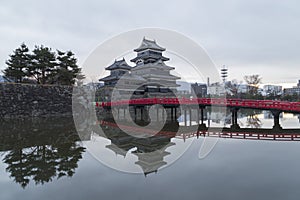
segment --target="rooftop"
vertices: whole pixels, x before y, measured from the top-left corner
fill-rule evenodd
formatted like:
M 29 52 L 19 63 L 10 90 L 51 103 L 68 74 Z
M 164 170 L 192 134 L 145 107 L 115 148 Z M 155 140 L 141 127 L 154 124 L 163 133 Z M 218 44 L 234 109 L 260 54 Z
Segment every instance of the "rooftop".
M 126 62 L 124 58 L 120 60 L 115 60 L 115 62 L 111 65 L 104 69 L 108 70 L 121 69 L 131 70 L 129 69 L 131 69 L 131 65 L 130 67 Z
M 165 51 L 166 49 L 158 45 L 155 40 L 149 40 L 144 37 L 140 46 L 136 49 L 133 50 L 137 52 L 142 51 L 148 49 L 156 50 L 161 51 Z

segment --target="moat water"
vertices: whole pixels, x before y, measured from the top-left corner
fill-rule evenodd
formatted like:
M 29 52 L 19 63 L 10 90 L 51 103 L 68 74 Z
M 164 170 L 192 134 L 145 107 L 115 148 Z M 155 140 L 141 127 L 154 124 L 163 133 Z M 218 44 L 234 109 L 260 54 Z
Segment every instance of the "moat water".
M 273 141 L 220 138 L 207 156 L 201 159 L 199 157 L 200 148 L 205 141 L 203 137 L 194 137 L 183 140 L 180 136 L 172 135 L 148 138 L 137 138 L 126 134 L 112 123 L 108 124 L 94 123 L 92 129 L 75 127 L 72 117 L 55 119 L 23 120 L 5 120 L 0 122 L 0 155 L 1 159 L 0 170 L 0 200 L 69 199 L 75 200 L 90 199 L 174 199 L 264 199 L 299 199 L 300 193 L 300 176 L 298 172 L 300 167 L 300 141 Z M 238 122 L 241 127 L 256 128 L 272 128 L 273 124 L 272 116 L 268 112 L 251 114 L 246 112 L 238 118 Z M 283 128 L 289 128 L 300 129 L 299 115 L 284 113 L 279 120 Z M 206 124 L 215 127 L 230 127 L 230 116 L 221 119 L 215 113 L 207 116 L 211 121 L 205 120 Z M 98 134 L 94 128 L 98 126 L 103 130 L 104 135 Z M 182 117 L 178 119 L 180 127 L 184 124 Z M 77 136 L 78 128 L 81 135 Z M 192 125 L 197 123 L 193 121 Z

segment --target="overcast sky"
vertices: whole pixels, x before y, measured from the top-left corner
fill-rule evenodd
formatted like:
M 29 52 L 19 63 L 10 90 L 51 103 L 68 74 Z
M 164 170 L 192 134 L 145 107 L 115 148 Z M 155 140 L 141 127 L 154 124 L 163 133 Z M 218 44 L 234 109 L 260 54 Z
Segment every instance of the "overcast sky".
M 0 13 L 0 35 L 1 39 L 0 56 L 0 69 L 3 70 L 9 54 L 24 41 L 30 48 L 42 44 L 59 50 L 72 50 L 79 60 L 79 64 L 83 64 L 88 55 L 100 44 L 107 39 L 122 32 L 145 27 L 158 27 L 177 31 L 189 37 L 205 48 L 209 55 L 217 66 L 227 65 L 229 69 L 229 79 L 237 79 L 242 80 L 244 75 L 259 74 L 263 77 L 263 83 L 291 83 L 295 85 L 300 76 L 299 70 L 300 58 L 300 1 L 294 0 L 250 0 L 202 1 L 198 0 L 192 1 L 163 1 L 159 0 L 137 1 L 115 1 L 111 0 L 107 1 L 66 1 L 56 0 L 48 1 L 26 0 L 22 1 L 16 0 L 5 1 L 1 0 Z

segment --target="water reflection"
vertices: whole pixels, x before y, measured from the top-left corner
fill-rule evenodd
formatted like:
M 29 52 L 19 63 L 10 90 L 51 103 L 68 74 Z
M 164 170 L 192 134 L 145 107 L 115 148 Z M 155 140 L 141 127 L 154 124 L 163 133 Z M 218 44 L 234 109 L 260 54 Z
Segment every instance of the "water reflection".
M 262 111 L 260 110 L 256 110 L 244 109 L 243 111 L 242 109 L 242 113 L 246 116 L 246 127 L 255 128 L 261 128 L 262 124 L 261 120 L 259 119 L 258 115 L 262 113 Z
M 149 128 L 140 127 L 142 128 L 132 127 L 126 124 L 126 118 L 118 124 L 110 118 L 105 118 L 100 121 L 100 126 L 104 133 L 105 136 L 98 134 L 99 137 L 104 137 L 108 139 L 108 144 L 101 142 L 93 144 L 89 143 L 89 145 L 99 146 L 103 146 L 116 154 L 115 163 L 107 161 L 110 159 L 106 159 L 98 158 L 101 162 L 113 168 L 123 171 L 130 172 L 135 170 L 131 168 L 122 168 L 120 163 L 124 161 L 133 165 L 138 165 L 142 170 L 145 175 L 155 172 L 171 163 L 166 162 L 167 158 L 173 154 L 175 149 L 184 153 L 185 149 L 180 149 L 180 142 L 185 143 L 187 139 L 191 138 L 193 139 L 201 137 L 213 137 L 248 140 L 246 139 L 255 140 L 291 141 L 299 141 L 299 129 L 287 129 L 287 131 L 282 130 L 278 132 L 278 130 L 266 129 L 261 128 L 262 122 L 258 115 L 263 112 L 254 110 L 241 110 L 239 118 L 246 118 L 246 124 L 241 128 L 239 130 L 228 128 L 221 129 L 217 127 L 210 127 L 207 129 L 196 123 L 193 125 L 183 125 L 175 121 L 169 121 L 162 130 L 156 130 L 155 127 Z M 101 156 L 110 154 L 106 151 L 102 150 L 95 153 Z M 148 133 L 149 137 L 145 138 L 134 137 L 133 135 L 147 135 Z M 131 163 L 133 157 L 127 158 L 133 155 L 138 159 Z M 157 135 L 152 135 L 154 131 Z M 190 146 L 187 143 L 185 147 Z M 172 146 L 176 148 L 168 148 Z M 113 166 L 117 163 L 117 167 Z M 118 154 L 122 157 L 117 157 Z
M 239 123 L 241 127 L 254 128 L 261 128 L 263 124 L 259 117 L 259 115 L 263 113 L 263 111 L 262 110 L 244 109 L 239 109 L 238 112 L 238 123 Z M 229 127 L 232 123 L 232 118 L 231 116 L 232 114 L 229 108 L 225 110 L 219 109 L 221 110 L 215 109 L 213 113 L 210 109 L 205 110 L 204 112 L 207 117 L 204 120 L 208 127 L 212 124 L 209 122 L 213 122 L 215 126 L 217 124 L 225 127 Z M 266 113 L 272 118 L 274 117 L 273 116 L 271 112 L 264 112 Z M 241 120 L 245 118 L 247 120 Z
M 110 141 L 111 143 L 104 147 L 112 151 L 117 155 L 121 155 L 125 158 L 128 152 L 130 151 L 132 155 L 136 155 L 137 159 L 134 164 L 139 166 L 142 170 L 145 176 L 150 173 L 157 172 L 159 168 L 166 165 L 165 157 L 171 153 L 166 149 L 176 144 L 170 140 L 175 137 L 178 130 L 179 126 L 178 122 L 170 122 L 165 125 L 162 130 L 156 130 L 154 127 L 150 129 L 135 129 L 131 127 L 126 125 L 126 120 L 121 124 L 116 125 L 114 121 L 110 119 L 105 119 L 101 121 L 100 125 L 105 135 Z M 145 136 L 146 137 L 135 137 L 125 132 L 124 130 Z M 152 135 L 153 131 L 157 134 Z
M 273 120 L 274 118 L 272 112 L 267 110 L 240 109 L 239 108 L 238 113 L 238 123 L 241 128 L 271 128 L 273 125 Z M 231 113 L 230 108 L 219 112 L 216 108 L 213 113 L 210 109 L 204 110 L 205 117 L 204 122 L 208 127 L 212 127 L 216 126 L 221 127 L 228 127 L 232 124 Z M 281 126 L 284 128 L 299 128 L 300 118 L 300 114 L 284 113 L 284 112 L 279 115 Z M 196 119 L 196 116 L 192 116 L 192 119 Z M 180 117 L 179 120 L 182 121 Z M 197 122 L 195 121 L 194 125 Z
M 83 120 L 82 126 L 77 130 L 82 133 L 80 139 L 76 131 L 72 118 L 68 118 L 58 119 L 53 118 L 33 120 L 31 119 L 23 120 L 8 120 L 0 121 L 1 132 L 0 133 L 0 154 L 7 173 L 11 178 L 15 182 L 24 188 L 30 183 L 41 184 L 47 183 L 65 177 L 71 177 L 75 174 L 79 163 L 85 150 L 80 141 L 81 140 L 92 143 L 91 139 L 92 135 L 96 133 L 96 127 L 101 128 L 103 134 L 96 135 L 107 140 L 103 148 L 107 149 L 105 156 L 111 156 L 110 152 L 117 155 L 119 157 L 110 157 L 117 165 L 121 165 L 120 157 L 126 159 L 131 156 L 135 168 L 146 175 L 151 173 L 155 173 L 162 168 L 173 162 L 188 148 L 190 144 L 188 140 L 189 134 L 194 138 L 208 136 L 208 133 L 204 131 L 199 133 L 193 131 L 197 125 L 183 127 L 176 121 L 170 122 L 165 125 L 162 130 L 157 131 L 155 127 L 148 129 L 143 128 L 139 129 L 132 129 L 126 126 L 126 121 L 122 124 L 116 125 L 113 120 L 104 118 L 100 124 L 93 122 Z M 272 134 L 270 130 L 266 131 L 260 128 L 265 119 L 258 117 L 262 111 L 240 110 L 239 118 L 247 118 L 244 127 L 254 128 L 260 130 L 253 133 L 245 129 L 240 129 L 246 133 L 231 133 L 229 129 L 225 129 L 223 135 L 219 132 L 213 133 L 210 136 L 245 139 L 264 139 L 264 132 Z M 135 137 L 129 134 L 124 129 L 130 132 L 148 136 L 144 138 Z M 271 140 L 279 139 L 286 140 L 282 136 L 274 138 L 270 136 Z M 299 131 L 292 131 L 290 128 L 288 133 L 299 134 Z M 298 115 L 291 118 L 297 122 L 300 116 Z M 299 141 L 297 137 L 293 134 L 291 140 Z M 218 116 L 207 113 L 207 121 L 212 116 Z M 153 135 L 153 131 L 158 133 Z M 126 162 L 129 160 L 122 159 Z M 210 131 L 214 130 L 212 127 Z
M 78 165 L 78 161 L 82 158 L 82 153 L 86 150 L 79 143 L 79 138 L 76 132 L 72 119 L 41 119 L 37 120 L 17 120 L 1 121 L 0 124 L 1 128 L 0 141 L 0 151 L 4 152 L 3 157 L 3 162 L 7 165 L 6 170 L 14 181 L 19 184 L 24 188 L 32 181 L 36 184 L 43 184 L 62 177 L 71 177 L 73 176 Z

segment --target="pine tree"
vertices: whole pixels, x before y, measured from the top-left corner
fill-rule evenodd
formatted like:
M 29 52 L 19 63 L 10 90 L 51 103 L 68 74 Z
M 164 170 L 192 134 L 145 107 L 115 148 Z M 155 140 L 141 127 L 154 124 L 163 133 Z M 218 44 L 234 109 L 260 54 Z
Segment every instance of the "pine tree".
M 10 57 L 10 59 L 5 63 L 9 66 L 3 71 L 5 77 L 12 80 L 16 82 L 22 82 L 44 84 L 74 85 L 76 79 L 85 78 L 81 73 L 81 69 L 77 64 L 77 60 L 75 57 L 73 52 L 69 51 L 65 52 L 57 50 L 57 53 L 53 52 L 50 47 L 39 46 L 35 46 L 35 48 L 30 54 L 28 47 L 23 43 L 20 48 L 16 49 Z
M 29 59 L 29 50 L 27 46 L 23 43 L 19 48 L 17 48 L 6 62 L 6 63 L 8 66 L 3 72 L 5 77 L 14 81 L 15 82 L 22 82 L 26 75 L 26 69 L 29 65 L 30 64 Z
M 37 83 L 39 84 L 43 84 L 50 83 L 51 85 L 52 79 L 52 74 L 54 71 L 57 64 L 56 61 L 55 53 L 51 51 L 51 48 L 42 46 L 36 46 L 34 50 L 33 49 L 33 54 L 30 56 L 31 64 L 27 69 L 28 76 L 33 78 L 36 79 Z
M 58 61 L 57 65 L 56 74 L 56 78 L 57 84 L 64 85 L 72 85 L 76 82 L 75 81 L 76 76 L 80 74 L 81 70 L 78 66 L 77 64 L 77 60 L 74 56 L 74 55 L 75 54 L 70 51 L 64 52 L 57 50 L 57 61 Z

